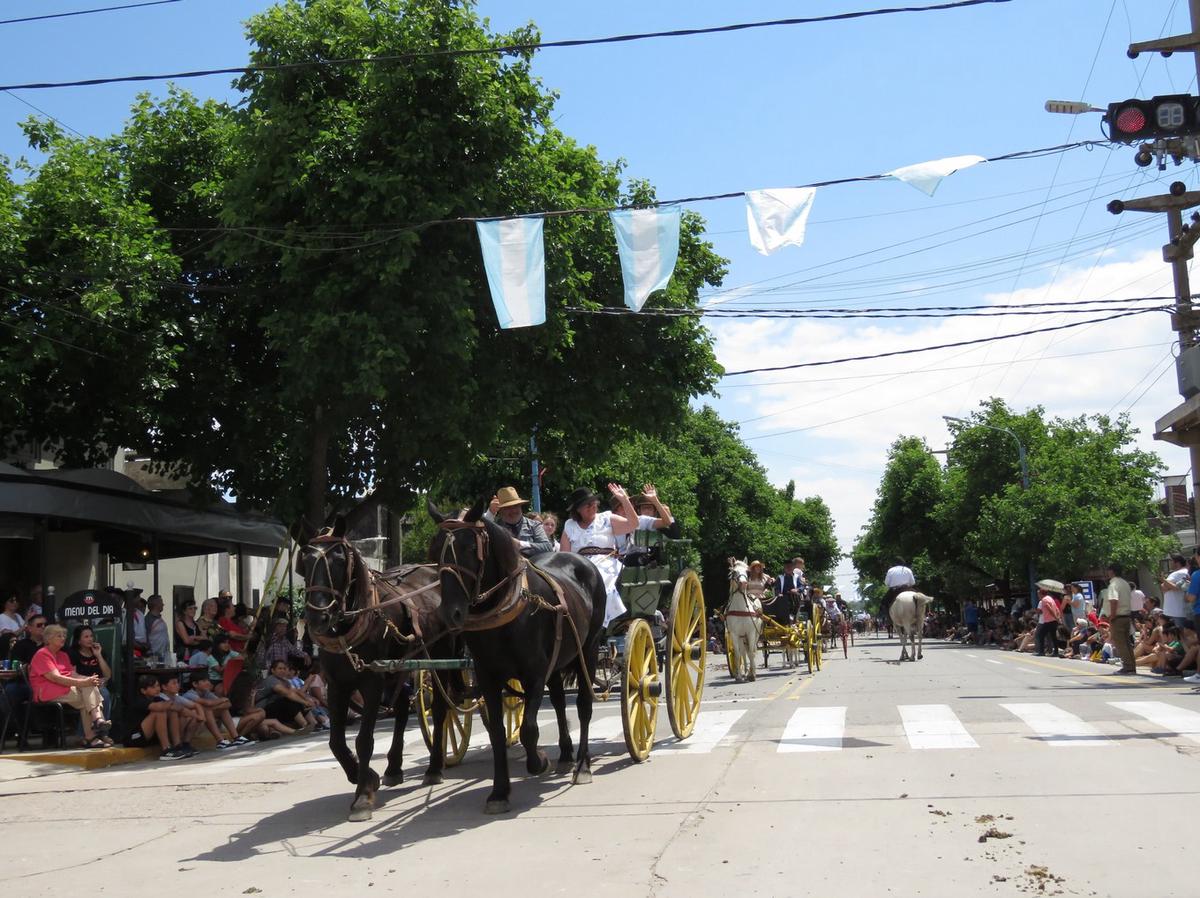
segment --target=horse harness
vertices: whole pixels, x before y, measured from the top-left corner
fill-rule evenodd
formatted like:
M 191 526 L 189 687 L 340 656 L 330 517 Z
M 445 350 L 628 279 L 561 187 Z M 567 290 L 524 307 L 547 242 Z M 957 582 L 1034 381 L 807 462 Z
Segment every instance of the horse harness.
M 412 601 L 416 596 L 430 591 L 439 585 L 438 580 L 417 589 L 402 592 L 376 572 L 357 561 L 358 556 L 347 538 L 335 536 L 327 529 L 307 543 L 317 550 L 319 564 L 325 564 L 328 582 L 334 582 L 327 555 L 334 547 L 341 546 L 345 550 L 347 569 L 346 585 L 341 589 L 319 585 L 305 585 L 306 607 L 319 612 L 330 613 L 336 606 L 341 616 L 353 619 L 350 629 L 345 635 L 335 636 L 312 633 L 312 638 L 323 650 L 345 655 L 356 672 L 361 672 L 366 665 L 354 650 L 366 641 L 377 622 L 382 622 L 386 633 L 402 643 L 419 644 L 411 654 L 416 654 L 424 645 L 424 636 L 420 623 L 419 609 Z M 408 610 L 413 629 L 413 634 L 404 634 L 383 610 L 401 604 Z M 360 607 L 347 609 L 347 602 L 360 582 L 359 590 L 366 595 Z M 331 596 L 328 602 L 320 605 L 308 597 L 313 594 L 327 594 Z M 392 596 L 381 602 L 379 595 L 381 585 Z M 402 573 L 398 581 L 423 566 L 417 565 Z M 359 567 L 365 572 L 365 580 L 360 581 Z
M 543 609 L 555 614 L 555 643 L 551 653 L 546 676 L 555 670 L 561 649 L 564 618 L 570 625 L 581 664 L 583 657 L 583 645 L 564 586 L 550 573 L 538 567 L 522 555 L 515 568 L 487 590 L 481 591 L 482 570 L 490 548 L 490 538 L 483 520 L 470 522 L 449 518 L 438 525 L 448 535 L 444 541 L 438 565 L 439 575 L 449 574 L 455 578 L 468 598 L 468 613 L 462 629 L 473 632 L 497 629 L 511 623 L 531 605 L 534 614 Z M 465 530 L 473 535 L 478 572 L 460 565 L 452 533 Z M 530 569 L 547 583 L 555 594 L 556 603 L 550 602 L 529 588 Z M 506 591 L 493 608 L 481 613 L 470 612 L 507 586 Z M 572 589 L 570 595 L 578 604 L 582 600 Z M 471 588 L 467 586 L 464 576 L 471 578 Z

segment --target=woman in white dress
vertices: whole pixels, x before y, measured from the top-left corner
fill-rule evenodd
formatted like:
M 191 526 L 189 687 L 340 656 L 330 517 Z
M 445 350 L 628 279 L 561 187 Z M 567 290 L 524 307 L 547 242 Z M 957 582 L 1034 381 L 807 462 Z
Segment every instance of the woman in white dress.
M 572 494 L 559 549 L 583 555 L 596 566 L 602 577 L 607 595 L 604 627 L 627 610 L 616 589 L 622 566 L 616 555 L 616 537 L 632 532 L 637 526 L 637 515 L 625 490 L 617 484 L 609 483 L 608 488 L 615 500 L 619 501 L 622 514 L 599 510 L 599 497 L 586 488 L 576 489 Z

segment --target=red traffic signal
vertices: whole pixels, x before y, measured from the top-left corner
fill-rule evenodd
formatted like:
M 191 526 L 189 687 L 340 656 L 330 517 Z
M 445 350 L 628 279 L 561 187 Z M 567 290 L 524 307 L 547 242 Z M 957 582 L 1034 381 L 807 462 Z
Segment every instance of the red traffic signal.
M 1109 129 L 1108 139 L 1115 142 L 1131 143 L 1137 141 L 1196 134 L 1200 132 L 1200 100 L 1192 96 L 1184 94 L 1154 97 L 1148 100 L 1131 99 L 1109 105 L 1104 120 Z

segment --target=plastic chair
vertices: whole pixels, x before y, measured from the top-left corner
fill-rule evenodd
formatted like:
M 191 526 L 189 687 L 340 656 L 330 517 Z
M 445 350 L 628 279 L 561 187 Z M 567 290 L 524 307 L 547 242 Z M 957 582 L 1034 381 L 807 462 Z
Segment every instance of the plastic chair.
M 79 712 L 72 708 L 59 702 L 44 702 L 36 701 L 31 697 L 26 706 L 18 747 L 20 751 L 28 750 L 28 736 L 32 717 L 35 712 L 49 712 L 54 713 L 57 732 L 57 747 L 62 751 L 66 746 L 68 711 L 72 718 L 79 718 Z M 48 736 L 45 729 L 42 729 L 42 749 L 48 748 L 47 742 Z M 29 681 L 28 668 L 24 668 L 23 675 L 28 685 Z M 76 724 L 80 721 L 72 719 L 72 724 Z

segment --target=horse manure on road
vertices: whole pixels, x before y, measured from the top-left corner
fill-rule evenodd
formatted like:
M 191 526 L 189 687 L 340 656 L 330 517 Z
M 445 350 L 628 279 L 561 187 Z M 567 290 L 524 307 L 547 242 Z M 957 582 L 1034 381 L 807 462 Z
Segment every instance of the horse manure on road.
M 1011 838 L 1011 833 L 1004 832 L 993 826 L 988 828 L 985 832 L 978 837 L 978 842 L 985 843 L 990 839 L 1006 839 Z

